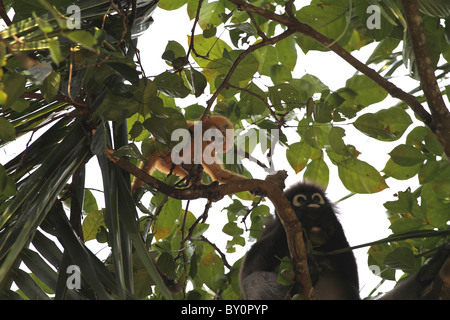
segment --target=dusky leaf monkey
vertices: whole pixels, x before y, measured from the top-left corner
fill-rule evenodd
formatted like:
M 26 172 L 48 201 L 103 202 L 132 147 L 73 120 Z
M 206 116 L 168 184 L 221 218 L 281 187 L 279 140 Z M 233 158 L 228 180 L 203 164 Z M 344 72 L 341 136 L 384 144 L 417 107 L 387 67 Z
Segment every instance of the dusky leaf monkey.
M 242 264 L 240 278 L 241 290 L 245 299 L 254 300 L 262 300 L 266 299 L 277 300 L 290 299 L 296 292 L 294 286 L 281 285 L 278 281 L 281 258 L 290 256 L 285 230 L 279 218 L 275 216 L 265 227 L 260 237 L 246 255 Z M 314 185 L 305 183 L 298 183 L 285 190 L 284 194 L 289 201 L 303 227 L 305 241 L 311 245 L 314 252 L 328 252 L 349 247 L 342 227 L 336 216 L 333 205 L 326 197 L 322 189 Z M 359 299 L 359 286 L 356 262 L 352 250 L 340 254 L 328 255 L 313 254 L 308 257 L 308 264 L 313 285 L 312 299 L 323 300 Z
M 173 149 L 164 151 L 154 151 L 145 161 L 140 164 L 140 168 L 150 174 L 156 169 L 165 174 L 173 173 L 181 178 L 185 178 L 189 176 L 194 164 L 201 164 L 205 172 L 210 176 L 212 180 L 224 184 L 234 181 L 247 179 L 243 176 L 225 169 L 220 160 L 216 157 L 216 152 L 224 154 L 233 147 L 234 134 L 233 132 L 234 126 L 228 118 L 221 116 L 207 116 L 203 122 L 197 122 L 199 132 L 197 131 L 195 122 L 187 121 L 189 133 L 188 139 L 180 153 L 180 157 L 176 156 L 174 160 Z M 143 185 L 142 180 L 135 178 L 132 184 L 132 192 Z M 199 182 L 194 180 L 189 183 L 191 184 Z M 196 137 L 198 133 L 202 137 Z

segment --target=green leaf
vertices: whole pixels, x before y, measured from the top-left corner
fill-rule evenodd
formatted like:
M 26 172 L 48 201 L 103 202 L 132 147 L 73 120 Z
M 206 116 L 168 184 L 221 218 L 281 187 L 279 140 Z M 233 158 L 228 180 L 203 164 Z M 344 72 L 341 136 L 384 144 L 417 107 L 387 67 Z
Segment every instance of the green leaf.
M 289 257 L 283 257 L 280 265 L 278 277 L 278 282 L 283 285 L 288 286 L 292 285 L 295 281 L 295 275 L 293 263 Z
M 353 103 L 357 105 L 368 106 L 375 103 L 382 101 L 386 98 L 387 92 L 371 79 L 364 75 L 356 75 L 346 81 L 346 88 L 351 90 L 356 93 L 356 97 L 354 98 Z
M 328 138 L 332 151 L 339 155 L 346 156 L 350 155 L 349 154 L 348 149 L 346 145 L 343 140 L 343 138 L 345 135 L 345 131 L 343 128 L 339 127 L 332 127 L 328 135 Z
M 135 121 L 132 125 L 130 130 L 129 133 L 129 139 L 132 140 L 138 140 L 137 138 L 140 136 L 143 131 L 143 126 L 141 122 L 139 121 Z
M 375 49 L 367 61 L 367 64 L 384 62 L 382 61 L 387 58 L 391 54 L 394 49 L 398 47 L 400 41 L 399 39 L 391 38 L 387 38 L 380 41 L 380 42 Z
M 427 214 L 426 217 L 431 225 L 437 228 L 446 228 L 446 224 L 450 219 L 450 203 L 448 203 L 449 191 L 449 182 L 445 180 L 443 180 L 433 183 L 429 183 L 424 185 L 421 191 L 422 206 Z M 439 197 L 444 194 L 444 197 Z
M 42 289 L 33 279 L 29 274 L 24 271 L 20 269 L 15 269 L 11 276 L 12 279 L 23 293 L 25 294 L 28 299 L 33 300 L 51 300 L 45 293 Z
M 125 145 L 116 150 L 113 154 L 113 156 L 118 157 L 129 157 L 136 158 L 142 161 L 146 160 L 145 159 L 140 152 L 138 148 L 134 143 L 130 143 L 130 144 Z
M 411 213 L 413 209 L 412 209 L 414 204 L 417 204 L 417 201 L 414 195 L 408 190 L 407 191 L 398 193 L 398 200 L 394 201 L 388 201 L 382 205 L 390 212 L 388 213 L 399 214 L 406 214 Z
M 415 231 L 424 226 L 424 220 L 422 219 L 418 219 L 413 216 L 409 214 L 407 214 L 397 219 L 393 219 L 391 218 L 392 221 L 390 226 L 389 227 L 392 231 L 395 234 L 399 234 L 407 232 Z
M 252 210 L 250 217 L 252 223 L 250 229 L 250 236 L 254 239 L 258 239 L 262 231 L 264 225 L 263 223 L 263 219 L 271 216 L 270 208 L 268 206 L 264 205 L 260 205 L 258 206 Z
M 403 109 L 396 107 L 381 110 L 374 114 L 370 113 L 367 113 L 357 118 L 353 125 L 360 131 L 369 136 L 382 141 L 393 141 L 399 139 L 410 125 L 412 122 L 410 116 Z
M 303 7 L 295 14 L 297 19 L 303 23 L 307 24 L 322 34 L 331 39 L 339 39 L 338 44 L 345 45 L 351 37 L 353 31 L 351 27 L 347 27 L 348 23 L 346 18 L 347 6 L 337 5 L 320 5 L 313 4 Z M 324 46 L 318 43 L 314 40 L 306 36 L 298 35 L 298 42 L 301 48 L 305 53 L 311 50 L 327 50 Z
M 240 94 L 241 101 L 240 99 L 239 104 L 241 108 L 241 113 L 245 115 L 253 116 L 263 114 L 267 109 L 266 104 L 258 97 L 254 95 L 244 91 Z M 261 97 L 265 98 L 266 93 L 257 86 L 252 82 L 245 88 L 258 95 Z M 277 128 L 272 128 L 275 129 Z
M 0 117 L 0 140 L 7 141 L 11 141 L 15 140 L 16 136 L 16 134 L 14 126 L 6 119 L 2 117 Z
M 313 113 L 314 115 L 314 120 L 319 123 L 327 123 L 333 120 L 333 107 L 331 106 L 327 103 L 319 101 L 315 104 Z
M 234 215 L 235 216 L 242 216 L 246 214 L 247 207 L 242 204 L 242 202 L 236 199 L 233 199 L 233 203 L 229 205 L 230 206 L 223 208 L 225 209 L 230 213 Z
M 205 107 L 196 103 L 185 108 L 184 107 L 186 121 L 187 120 L 194 121 L 197 121 L 202 115 L 205 110 Z M 217 107 L 216 110 L 214 111 L 217 111 Z
M 55 288 L 56 288 L 57 276 L 56 272 L 41 258 L 39 254 L 29 249 L 24 249 L 20 256 L 29 269 L 34 273 L 30 275 L 33 277 L 33 278 L 46 293 L 50 294 L 54 294 Z
M 417 259 L 411 249 L 406 247 L 400 247 L 391 252 L 386 255 L 385 262 L 386 266 L 392 269 L 399 269 L 407 273 L 413 273 L 417 268 L 420 263 L 420 259 Z
M 6 105 L 7 101 L 7 95 L 1 88 L 0 90 L 0 105 Z
M 225 13 L 225 7 L 224 2 L 220 1 L 216 1 L 214 2 L 203 2 L 202 7 L 200 13 L 198 22 L 201 28 L 204 30 L 206 29 L 208 25 L 219 26 L 222 22 L 219 17 L 219 13 Z
M 5 249 L 4 244 L 0 247 L 0 256 L 4 258 L 2 268 L 0 271 L 0 281 L 5 277 L 12 266 L 18 255 L 31 238 L 48 213 L 55 205 L 55 200 L 74 172 L 83 161 L 90 151 L 86 143 L 87 138 L 80 125 L 74 125 L 64 139 L 48 156 L 38 169 L 33 172 L 21 185 L 21 191 L 17 194 L 3 213 L 0 220 L 0 225 L 3 229 L 7 221 L 13 216 L 17 225 L 21 225 L 17 232 L 11 232 L 9 236 L 13 235 L 13 244 Z
M 140 72 L 136 70 L 135 64 L 131 65 L 127 62 L 129 61 L 122 61 L 118 62 L 108 61 L 108 65 L 112 67 L 116 72 L 122 76 L 132 84 L 137 85 L 139 81 L 139 78 Z
M 270 69 L 270 76 L 272 81 L 275 85 L 286 82 L 292 79 L 292 75 L 291 72 L 288 67 L 287 68 L 284 64 L 282 65 L 276 64 L 278 65 L 272 65 Z
M 349 159 L 338 163 L 338 174 L 343 184 L 349 191 L 357 193 L 375 193 L 383 190 L 388 187 L 384 179 L 375 168 L 363 161 L 356 159 Z
M 312 150 L 311 146 L 306 143 L 302 141 L 302 142 L 293 143 L 289 147 L 286 152 L 286 156 L 287 160 L 296 173 L 301 172 L 306 166 L 310 158 Z
M 163 59 L 170 62 L 171 63 L 176 59 L 178 58 L 182 58 L 186 57 L 186 53 L 184 48 L 182 45 L 175 41 L 169 41 L 162 56 Z
M 276 63 L 277 59 L 277 54 L 275 48 L 272 46 L 267 46 L 260 48 L 253 53 L 255 57 L 259 62 L 259 65 L 258 72 L 262 75 L 270 76 L 271 72 L 271 67 Z
M 308 164 L 304 174 L 304 179 L 308 181 L 316 183 L 326 189 L 328 185 L 329 179 L 329 169 L 322 156 L 318 159 L 314 159 Z
M 97 41 L 91 33 L 87 31 L 83 30 L 76 30 L 65 34 L 65 38 L 66 37 L 76 43 L 79 44 L 85 48 L 92 51 L 96 51 L 94 47 L 97 43 Z
M 48 40 L 48 44 L 49 50 L 51 57 L 52 61 L 56 64 L 59 65 L 64 59 L 62 56 L 59 40 L 53 38 Z
M 190 86 L 195 95 L 195 97 L 198 97 L 203 94 L 205 89 L 207 85 L 207 81 L 205 77 L 202 73 L 198 71 L 193 68 L 189 69 L 184 69 L 183 71 Z
M 6 106 L 11 106 L 25 91 L 25 86 L 27 81 L 25 77 L 18 73 L 5 73 L 2 80 L 4 84 L 4 91 L 7 95 L 7 99 Z
M 297 50 L 294 37 L 288 37 L 278 42 L 275 44 L 276 54 L 277 52 L 278 61 L 282 62 L 283 65 L 289 69 L 289 71 L 293 71 L 296 65 L 297 59 Z
M 223 227 L 222 232 L 233 237 L 242 235 L 244 231 L 234 222 L 229 222 Z
M 116 88 L 111 88 L 107 93 L 105 97 L 95 112 L 96 114 L 104 117 L 105 119 L 118 121 L 128 117 L 134 114 L 139 110 L 140 104 L 136 99 L 132 99 L 129 95 L 131 93 L 127 92 L 120 95 Z
M 106 225 L 104 219 L 103 210 L 99 210 L 89 213 L 87 216 L 84 220 L 82 225 L 84 241 L 87 241 L 95 239 L 99 230 L 102 226 L 106 228 Z
M 386 244 L 381 244 L 377 245 L 372 245 L 369 250 L 368 264 L 371 270 L 379 270 L 380 274 L 377 274 L 384 279 L 391 280 L 395 280 L 395 270 L 387 269 L 384 263 L 386 255 L 391 252 L 391 248 Z
M 185 86 L 182 78 L 175 74 L 169 72 L 165 72 L 155 77 L 154 82 L 157 86 L 159 91 L 169 97 L 178 98 L 185 98 L 191 92 L 190 89 Z
M 232 42 L 235 47 L 239 47 L 243 45 L 250 44 L 249 41 L 249 37 L 254 36 L 257 34 L 256 30 L 253 26 L 252 24 L 244 22 L 245 23 L 241 23 L 229 25 L 227 27 L 230 31 L 229 33 L 231 42 Z M 233 12 L 229 13 L 233 15 Z M 241 42 L 241 44 L 238 43 Z
M 325 134 L 324 130 L 318 127 L 309 127 L 303 134 L 303 138 L 306 143 L 307 143 L 312 147 L 316 149 L 323 149 L 325 145 L 327 142 L 327 137 Z
M 16 186 L 14 181 L 7 173 L 4 167 L 0 164 L 0 199 L 5 199 L 9 197 L 14 195 L 16 192 Z
M 90 190 L 86 189 L 85 190 L 84 194 L 83 211 L 86 215 L 87 214 L 98 210 L 98 207 L 96 199 Z
M 423 163 L 419 163 L 415 165 L 411 166 L 401 166 L 397 164 L 391 159 L 389 159 L 385 167 L 382 171 L 388 175 L 398 180 L 406 180 L 411 178 L 415 176 L 419 171 Z
M 283 101 L 287 104 L 289 109 L 298 108 L 300 104 L 304 103 L 310 97 L 306 97 L 303 92 L 296 87 L 298 86 L 288 83 L 282 83 L 269 88 L 269 99 L 271 100 L 272 104 L 275 109 L 280 111 L 284 111 L 284 106 L 283 108 L 282 101 Z
M 178 9 L 184 5 L 189 1 L 186 0 L 160 0 L 158 4 L 158 7 L 165 10 L 170 11 Z
M 257 71 L 259 67 L 259 63 L 253 54 L 249 54 L 239 63 L 239 67 L 235 69 L 235 71 L 231 77 L 231 80 L 238 81 L 247 81 L 252 79 L 254 75 Z M 233 50 L 229 52 L 229 59 L 222 56 L 219 58 L 211 61 L 207 66 L 210 70 L 220 74 L 227 74 L 229 71 L 233 63 L 243 51 L 241 50 Z
M 436 192 L 436 196 L 440 199 L 444 201 L 450 199 L 450 179 L 441 178 L 437 178 L 431 183 L 432 185 L 433 190 Z
M 7 180 L 8 176 L 6 171 L 2 165 L 0 165 L 0 194 L 4 192 L 2 191 L 6 188 L 7 184 Z
M 169 253 L 165 252 L 163 252 L 158 258 L 156 266 L 157 266 L 159 270 L 163 272 L 169 279 L 174 280 L 176 277 L 176 271 L 177 265 L 172 257 Z
M 421 184 L 422 185 L 426 183 L 430 182 L 435 179 L 439 171 L 439 162 L 435 161 L 427 161 L 421 168 L 418 175 L 420 185 Z
M 174 230 L 177 226 L 176 221 L 180 217 L 181 207 L 181 201 L 173 198 L 168 198 L 167 202 L 164 205 L 162 209 L 158 219 L 155 227 L 157 231 L 155 235 L 155 239 L 158 240 L 167 238 Z
M 45 79 L 40 87 L 43 95 L 47 103 L 50 103 L 57 94 L 59 90 L 60 86 L 61 78 L 60 72 L 52 71 Z
M 402 144 L 394 148 L 389 154 L 391 157 L 392 161 L 401 166 L 409 167 L 410 166 L 414 166 L 418 164 L 423 164 L 425 157 L 420 150 L 416 148 L 406 144 Z
M 423 152 L 427 152 L 438 156 L 442 156 L 443 150 L 442 146 L 439 142 L 436 137 L 431 131 L 428 127 L 415 127 L 408 135 L 406 139 L 406 144 L 410 145 L 422 150 Z
M 428 151 L 433 154 L 441 157 L 444 151 L 442 146 L 439 142 L 435 135 L 428 129 L 424 137 L 425 146 Z
M 203 32 L 203 36 L 206 38 L 209 38 L 215 36 L 217 33 L 217 28 L 212 24 L 210 23 L 209 22 Z
M 418 1 L 420 10 L 425 14 L 432 17 L 447 19 L 450 15 L 450 5 L 447 1 L 443 0 L 420 0 Z
M 10 106 L 11 108 L 12 109 L 17 112 L 20 113 L 24 112 L 30 105 L 30 101 L 23 99 L 18 99 Z
M 204 69 L 206 68 L 210 61 L 222 58 L 224 51 L 231 52 L 232 50 L 230 46 L 224 41 L 216 37 L 206 38 L 202 35 L 196 35 L 193 39 L 195 45 L 195 49 L 198 55 L 191 53 L 192 57 L 198 65 Z M 208 59 L 201 58 L 200 56 L 208 57 Z M 191 42 L 193 38 L 189 37 L 189 41 Z M 205 73 L 205 76 L 209 79 Z
M 214 285 L 213 279 L 216 275 L 224 273 L 224 266 L 221 257 L 216 254 L 214 248 L 208 245 L 205 245 L 200 259 L 198 265 L 198 270 L 197 272 L 198 280 L 206 284 L 210 288 L 214 290 L 216 289 Z

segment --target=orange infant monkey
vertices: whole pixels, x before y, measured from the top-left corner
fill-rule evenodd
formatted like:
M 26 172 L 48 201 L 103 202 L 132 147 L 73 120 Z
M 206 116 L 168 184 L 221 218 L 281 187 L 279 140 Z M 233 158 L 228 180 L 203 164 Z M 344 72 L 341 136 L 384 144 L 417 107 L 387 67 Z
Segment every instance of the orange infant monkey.
M 172 150 L 167 150 L 162 152 L 156 151 L 149 156 L 146 162 L 141 163 L 140 168 L 150 174 L 156 169 L 166 174 L 173 173 L 182 178 L 188 177 L 189 173 L 186 169 L 189 165 L 196 164 L 201 164 L 205 172 L 209 174 L 212 180 L 225 184 L 234 181 L 245 179 L 245 177 L 225 169 L 216 156 L 216 147 L 220 145 L 218 152 L 225 154 L 233 145 L 234 134 L 233 131 L 233 125 L 228 118 L 221 116 L 209 116 L 196 128 L 195 122 L 187 121 L 189 133 L 189 141 L 183 150 L 188 150 L 187 154 L 182 155 L 183 162 L 181 164 L 179 158 L 172 160 Z M 132 186 L 132 192 L 142 186 L 143 182 L 135 177 Z M 201 134 L 201 155 L 196 149 L 195 144 L 195 140 L 198 139 L 197 134 Z M 219 137 L 224 139 L 204 139 L 208 134 L 209 128 L 213 134 L 212 138 L 216 138 L 218 133 Z M 194 134 L 194 141 L 191 139 Z M 205 148 L 207 153 L 205 157 Z M 187 166 L 182 167 L 187 163 Z M 214 134 L 214 130 L 217 130 Z

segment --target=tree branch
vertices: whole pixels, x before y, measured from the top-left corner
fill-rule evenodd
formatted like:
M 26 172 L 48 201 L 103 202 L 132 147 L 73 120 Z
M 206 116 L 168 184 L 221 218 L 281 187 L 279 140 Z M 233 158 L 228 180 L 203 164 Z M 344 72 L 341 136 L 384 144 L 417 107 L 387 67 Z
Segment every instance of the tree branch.
M 13 23 L 12 22 L 6 12 L 4 4 L 2 0 L 0 0 L 0 16 L 5 22 L 7 26 L 9 26 Z
M 191 51 L 192 51 L 198 56 L 194 48 L 194 35 L 196 26 L 198 22 L 201 8 L 203 1 L 204 0 L 199 0 L 198 6 L 197 9 L 196 14 L 191 32 L 191 40 L 189 46 L 188 51 L 186 55 L 186 59 L 188 57 Z
M 281 186 L 284 186 L 284 181 L 287 176 L 286 171 L 280 171 L 273 175 L 268 176 L 265 180 L 254 179 L 242 180 L 226 184 L 219 185 L 215 183 L 208 185 L 199 185 L 184 189 L 177 189 L 166 184 L 149 175 L 144 171 L 135 166 L 125 159 L 116 157 L 113 155 L 115 151 L 108 147 L 106 151 L 107 158 L 122 169 L 138 178 L 167 195 L 173 198 L 187 200 L 202 198 L 206 198 L 211 201 L 216 201 L 227 195 L 239 192 L 252 190 L 265 195 L 272 202 L 279 217 L 286 231 L 288 246 L 291 253 L 296 273 L 296 282 L 298 289 L 306 299 L 311 299 L 312 285 L 308 268 L 306 247 L 303 240 L 302 227 L 293 210 L 290 203 L 285 197 Z
M 434 125 L 434 130 L 432 129 L 444 149 L 447 156 L 450 157 L 450 114 L 446 106 L 441 94 L 430 58 L 428 45 L 426 40 L 424 28 L 419 10 L 418 4 L 416 0 L 402 0 L 402 5 L 404 9 L 411 43 L 415 58 L 422 89 L 427 100 L 428 106 L 430 110 Z
M 312 28 L 308 25 L 301 22 L 295 18 L 284 15 L 279 15 L 271 11 L 254 6 L 241 0 L 228 0 L 228 1 L 237 5 L 240 10 L 248 11 L 259 15 L 288 27 L 288 30 L 292 30 L 300 33 L 313 39 L 334 52 L 356 69 L 367 76 L 388 92 L 392 97 L 397 98 L 407 103 L 419 118 L 429 127 L 434 130 L 433 120 L 430 115 L 417 100 L 414 96 L 407 93 L 384 78 L 375 71 L 354 57 L 338 44 Z

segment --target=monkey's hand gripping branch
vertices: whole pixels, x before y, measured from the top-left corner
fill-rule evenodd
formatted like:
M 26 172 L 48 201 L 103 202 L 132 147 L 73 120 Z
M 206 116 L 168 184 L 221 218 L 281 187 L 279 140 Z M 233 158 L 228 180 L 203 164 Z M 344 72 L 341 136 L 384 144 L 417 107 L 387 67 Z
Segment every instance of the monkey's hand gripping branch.
M 198 185 L 183 189 L 177 189 L 166 184 L 158 180 L 132 164 L 128 160 L 114 156 L 114 150 L 108 147 L 106 153 L 108 159 L 117 165 L 122 169 L 167 195 L 173 198 L 183 200 L 191 200 L 201 198 L 206 198 L 212 201 L 218 201 L 226 195 L 246 191 L 256 191 L 265 195 L 272 202 L 279 217 L 286 231 L 287 240 L 296 275 L 296 284 L 298 292 L 301 292 L 305 299 L 311 299 L 312 285 L 308 268 L 306 247 L 303 240 L 302 231 L 302 225 L 298 220 L 289 202 L 284 195 L 283 191 L 284 181 L 287 176 L 286 171 L 279 171 L 275 174 L 267 177 L 266 180 L 254 179 L 242 180 L 220 185 L 216 183 L 209 185 Z

